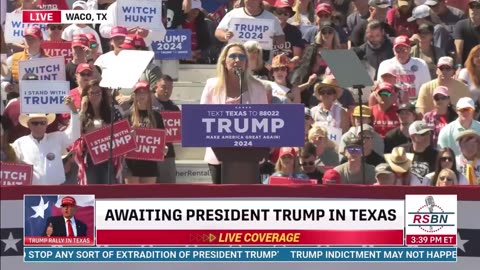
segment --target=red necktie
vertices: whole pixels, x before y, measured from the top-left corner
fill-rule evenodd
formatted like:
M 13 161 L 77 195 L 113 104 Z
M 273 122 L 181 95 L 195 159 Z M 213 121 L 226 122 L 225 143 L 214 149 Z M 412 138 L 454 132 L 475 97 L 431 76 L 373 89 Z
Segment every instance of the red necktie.
M 68 237 L 73 238 L 74 236 L 73 228 L 71 222 L 71 221 L 69 218 L 67 221 L 68 235 Z

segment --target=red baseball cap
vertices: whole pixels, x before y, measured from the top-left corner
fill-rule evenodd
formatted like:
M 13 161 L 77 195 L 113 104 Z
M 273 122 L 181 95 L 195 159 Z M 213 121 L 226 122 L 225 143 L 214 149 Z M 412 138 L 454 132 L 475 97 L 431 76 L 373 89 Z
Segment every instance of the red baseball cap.
M 85 33 L 87 34 L 84 34 L 87 38 L 89 42 L 96 43 L 97 43 L 96 36 L 94 34 L 90 33 Z
M 91 73 L 93 70 L 90 65 L 86 63 L 81 63 L 83 64 L 79 64 L 76 69 L 76 73 L 80 73 L 86 70 L 90 71 Z
M 327 13 L 330 14 L 332 13 L 333 9 L 331 5 L 327 3 L 322 3 L 318 4 L 315 10 L 316 15 L 317 14 L 322 11 Z
M 63 198 L 62 201 L 61 205 L 62 207 L 70 205 L 71 206 L 77 206 L 76 201 L 73 197 L 69 196 L 67 196 Z
M 277 8 L 283 8 L 288 7 L 292 8 L 294 4 L 294 1 L 292 0 L 276 0 L 274 4 L 274 7 Z
M 341 182 L 341 177 L 339 173 L 335 170 L 333 169 L 329 169 L 325 171 L 323 176 L 322 181 L 325 184 L 327 184 L 327 181 L 335 181 L 336 184 L 340 184 Z
M 31 36 L 37 38 L 41 40 L 43 39 L 43 35 L 41 30 L 40 27 L 35 25 L 36 26 L 31 26 L 26 28 L 24 32 L 24 37 L 29 36 Z
M 280 158 L 284 156 L 285 155 L 291 155 L 294 159 L 296 156 L 296 152 L 294 148 L 292 147 L 282 147 L 281 149 L 280 147 L 279 158 Z
M 148 91 L 150 90 L 149 85 L 150 84 L 146 81 L 138 81 L 134 86 L 133 88 L 134 92 L 144 89 L 146 89 Z
M 126 28 L 122 26 L 116 26 L 111 28 L 110 37 L 113 38 L 118 36 L 125 37 L 128 35 L 128 32 Z
M 77 34 L 73 36 L 72 43 L 72 48 L 77 46 L 82 47 L 88 48 L 89 46 L 89 42 L 87 36 L 83 34 Z
M 438 94 L 446 97 L 449 97 L 449 89 L 447 87 L 443 86 L 439 86 L 435 88 L 433 92 L 433 97 Z
M 410 47 L 411 43 L 408 37 L 404 35 L 400 35 L 394 39 L 394 48 L 396 48 L 398 46 L 405 46 Z
M 134 49 L 140 47 L 144 48 L 145 46 L 146 48 L 146 44 L 144 40 L 140 35 L 136 34 L 129 34 L 125 39 L 125 40 L 121 46 L 121 48 L 126 49 Z
M 378 92 L 383 91 L 387 91 L 391 93 L 394 93 L 394 86 L 392 84 L 385 82 L 383 82 L 379 84 L 377 90 L 378 88 Z

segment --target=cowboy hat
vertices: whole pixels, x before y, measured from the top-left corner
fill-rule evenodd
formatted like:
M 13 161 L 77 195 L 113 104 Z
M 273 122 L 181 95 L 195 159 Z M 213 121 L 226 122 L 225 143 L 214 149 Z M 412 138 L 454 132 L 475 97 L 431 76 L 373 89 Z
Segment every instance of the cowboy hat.
M 338 98 L 340 94 L 341 88 L 338 84 L 337 80 L 332 76 L 326 76 L 320 83 L 316 83 L 314 87 L 314 93 L 317 94 L 322 88 L 326 88 L 327 87 L 335 89 L 336 93 L 336 98 Z
M 411 167 L 412 160 L 414 155 L 411 153 L 406 153 L 405 149 L 402 147 L 395 147 L 390 154 L 385 154 L 385 159 L 395 173 L 405 173 L 409 171 Z
M 29 114 L 21 114 L 19 117 L 19 123 L 23 126 L 27 128 L 28 128 L 28 122 L 33 118 L 46 118 L 47 120 L 47 126 L 54 122 L 56 117 L 56 115 L 52 113 L 47 114 L 41 113 L 33 113 Z

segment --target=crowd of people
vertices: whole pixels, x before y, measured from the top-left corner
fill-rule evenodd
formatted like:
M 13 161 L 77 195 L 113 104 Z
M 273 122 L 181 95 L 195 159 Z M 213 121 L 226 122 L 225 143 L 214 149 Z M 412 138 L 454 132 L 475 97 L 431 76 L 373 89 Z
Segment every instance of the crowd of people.
M 176 172 L 174 146 L 169 142 L 164 151 L 165 161 L 159 162 L 114 158 L 110 167 L 107 162 L 94 165 L 83 140 L 84 135 L 123 119 L 128 119 L 132 127 L 165 128 L 160 112 L 181 110 L 171 99 L 175 77 L 168 72 L 179 63 L 217 63 L 217 78 L 206 78 L 200 104 L 278 104 L 297 103 L 305 105 L 305 129 L 297 131 L 305 135 L 305 144 L 300 147 L 274 148 L 259 164 L 260 178 L 257 183 L 269 183 L 270 176 L 317 180 L 319 184 L 407 185 L 423 186 L 480 185 L 480 0 L 466 0 L 453 8 L 447 0 L 168 0 L 163 0 L 163 23 L 166 29 L 191 29 L 192 59 L 151 61 L 131 91 L 112 92 L 99 86 L 102 73 L 122 50 L 149 50 L 149 43 L 155 33 L 142 27 L 126 28 L 111 21 L 97 25 L 47 25 L 48 40 L 71 41 L 73 59 L 66 64 L 66 77 L 72 89 L 64 101 L 72 111 L 66 114 L 20 114 L 19 80 L 39 80 L 37 74 L 27 74 L 20 78 L 18 61 L 49 57 L 41 47 L 44 35 L 38 26 L 25 28 L 23 44 L 5 44 L 2 31 L 2 53 L 9 55 L 2 67 L 2 105 L 1 161 L 31 164 L 34 170 L 33 185 L 74 184 L 103 184 L 112 183 L 108 176 L 115 176 L 115 183 L 175 183 Z M 374 82 L 370 95 L 362 101 L 356 100 L 356 90 L 341 87 L 321 54 L 326 50 L 352 50 L 365 66 Z M 230 42 L 235 35 L 230 22 L 236 18 L 272 20 L 272 49 L 265 49 L 255 39 L 244 43 Z M 79 0 L 70 5 L 72 9 L 104 9 L 113 13 L 116 5 L 114 0 Z M 16 12 L 27 9 L 60 8 L 65 0 L 20 0 Z M 205 157 L 214 183 L 221 184 L 221 164 L 211 149 L 207 147 Z M 342 134 L 339 140 L 330 136 L 335 130 Z

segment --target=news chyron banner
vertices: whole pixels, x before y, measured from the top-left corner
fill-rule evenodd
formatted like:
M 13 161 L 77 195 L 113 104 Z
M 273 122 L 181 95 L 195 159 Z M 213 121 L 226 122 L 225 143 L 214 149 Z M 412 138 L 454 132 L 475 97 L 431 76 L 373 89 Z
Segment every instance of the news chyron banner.
M 185 199 L 137 200 L 103 199 L 95 201 L 93 195 L 33 195 L 25 196 L 25 262 L 457 262 L 456 236 L 457 224 L 457 195 L 427 195 L 407 195 L 406 200 L 351 200 L 333 199 L 329 200 L 283 199 Z M 78 214 L 82 210 L 94 211 L 95 218 L 89 219 Z M 67 220 L 73 216 L 77 228 L 70 231 Z M 96 228 L 93 241 L 89 242 L 90 236 L 91 228 Z M 35 225 L 35 220 L 41 220 L 40 225 Z M 81 247 L 95 244 L 99 246 Z
M 24 195 L 24 246 L 95 246 L 95 195 Z

